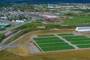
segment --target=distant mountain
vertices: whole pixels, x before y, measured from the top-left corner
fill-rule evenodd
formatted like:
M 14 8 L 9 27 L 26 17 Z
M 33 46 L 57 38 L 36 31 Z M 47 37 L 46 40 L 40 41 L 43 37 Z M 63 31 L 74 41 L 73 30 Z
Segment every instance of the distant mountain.
M 1 3 L 24 3 L 22 2 L 31 3 L 40 3 L 38 2 L 43 3 L 56 3 L 54 2 L 59 3 L 59 2 L 64 3 L 90 3 L 90 0 L 0 0 Z

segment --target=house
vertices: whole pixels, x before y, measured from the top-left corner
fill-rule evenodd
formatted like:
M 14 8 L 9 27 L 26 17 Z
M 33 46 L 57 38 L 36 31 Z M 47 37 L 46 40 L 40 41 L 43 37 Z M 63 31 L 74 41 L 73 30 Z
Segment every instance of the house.
M 81 32 L 82 31 L 90 31 L 90 27 L 75 27 L 77 28 L 74 30 L 79 31 Z

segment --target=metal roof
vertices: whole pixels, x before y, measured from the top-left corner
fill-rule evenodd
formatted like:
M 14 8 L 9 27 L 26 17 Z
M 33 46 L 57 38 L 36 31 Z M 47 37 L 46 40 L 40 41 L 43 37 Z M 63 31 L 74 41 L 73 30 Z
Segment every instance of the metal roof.
M 77 27 L 80 28 L 90 28 L 90 27 Z
M 5 25 L 3 26 L 11 25 L 8 23 L 0 23 L 0 25 Z
M 90 27 L 77 27 L 78 30 L 86 29 L 90 29 Z

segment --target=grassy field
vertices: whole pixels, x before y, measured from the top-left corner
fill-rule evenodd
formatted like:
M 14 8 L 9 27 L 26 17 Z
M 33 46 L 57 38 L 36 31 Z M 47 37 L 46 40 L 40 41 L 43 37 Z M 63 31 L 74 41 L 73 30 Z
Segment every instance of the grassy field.
M 58 36 L 67 36 L 71 35 L 71 36 L 75 34 L 69 33 L 67 34 L 58 34 Z
M 73 44 L 90 44 L 90 41 L 80 41 L 78 42 L 70 42 Z
M 73 49 L 75 48 L 69 45 L 69 44 L 65 42 L 61 39 L 57 37 L 45 37 L 41 38 L 37 37 L 39 38 L 34 38 L 32 39 L 36 41 L 36 42 L 43 51 L 51 51 L 62 50 Z
M 70 38 L 66 40 L 73 42 L 76 41 L 90 41 L 90 38 L 82 38 L 70 39 Z
M 56 35 L 50 34 L 46 35 L 38 35 L 38 37 L 54 37 Z
M 74 18 L 69 19 L 64 19 L 66 18 L 58 19 L 63 21 L 62 24 L 69 25 L 77 25 L 75 26 L 84 25 L 90 25 L 90 17 L 88 16 L 71 16 Z
M 30 53 L 29 48 L 25 46 L 19 46 L 15 48 L 7 51 L 9 51 L 9 52 L 22 56 L 28 56 Z
M 0 39 L 1 39 L 5 37 L 5 34 L 3 33 L 1 34 L 0 35 Z
M 45 41 L 41 40 L 43 41 L 39 40 L 36 40 L 37 43 L 52 43 L 59 42 L 63 42 L 65 41 L 59 39 L 57 40 L 43 40 Z
M 77 45 L 78 47 L 83 48 L 90 48 L 90 44 L 86 44 L 88 45 Z
M 55 46 L 53 47 L 58 46 L 64 46 L 69 44 L 62 42 L 64 43 L 58 43 L 46 44 L 37 44 L 41 47 L 48 47 Z
M 72 39 L 83 38 L 88 38 L 85 36 L 67 36 L 62 38 L 68 39 Z
M 78 46 L 80 48 L 90 48 L 89 45 L 90 47 L 89 43 L 90 45 L 90 38 L 85 36 L 69 36 L 65 37 L 62 37 L 69 41 L 73 44 Z
M 41 46 L 42 50 L 47 51 L 54 51 L 63 50 L 74 49 L 74 47 L 68 45 L 66 46 L 62 46 L 58 45 L 60 46 L 51 47 L 47 47 L 43 48 Z
M 35 40 L 56 40 L 60 38 L 56 37 L 49 37 L 45 38 L 46 37 L 42 38 L 32 38 Z
M 90 53 L 90 49 L 86 49 L 82 50 L 78 50 L 66 51 L 61 51 L 53 52 L 41 53 L 35 54 L 31 54 L 28 56 L 23 56 L 25 57 L 17 55 L 7 51 L 1 51 L 0 54 L 0 60 L 90 60 L 90 55 L 89 51 Z
M 54 25 L 61 25 L 57 23 L 48 23 L 44 24 L 43 22 L 45 21 L 42 19 L 41 20 L 37 20 L 32 22 L 32 23 L 30 24 L 35 25 L 39 26 L 37 25 L 42 26 Z

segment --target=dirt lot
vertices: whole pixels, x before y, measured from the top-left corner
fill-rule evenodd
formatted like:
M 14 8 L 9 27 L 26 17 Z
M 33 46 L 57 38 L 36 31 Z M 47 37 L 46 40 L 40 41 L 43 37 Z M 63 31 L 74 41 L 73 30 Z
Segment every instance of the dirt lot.
M 86 31 L 84 32 L 80 32 L 83 34 L 88 36 L 89 38 L 90 36 L 90 31 Z
M 31 53 L 30 52 L 28 48 L 28 47 L 24 46 L 19 46 L 11 50 L 8 51 L 18 55 L 23 56 L 27 56 Z
M 31 54 L 28 56 L 26 56 L 22 57 L 24 56 L 19 56 L 12 53 L 3 51 L 4 52 L 5 52 L 3 56 L 1 52 L 0 53 L 0 60 L 90 60 L 90 49 L 86 49 L 84 50 L 79 50 L 69 51 L 65 51 L 51 52 L 43 53 Z

